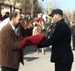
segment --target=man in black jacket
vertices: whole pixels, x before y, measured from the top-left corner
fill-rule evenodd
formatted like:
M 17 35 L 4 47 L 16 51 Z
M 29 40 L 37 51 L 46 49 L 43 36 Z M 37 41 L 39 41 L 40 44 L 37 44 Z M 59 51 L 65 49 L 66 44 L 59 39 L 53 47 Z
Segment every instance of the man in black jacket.
M 75 21 L 74 24 L 72 27 L 71 31 L 73 44 L 73 50 L 75 50 Z
M 71 44 L 70 46 L 71 38 L 71 33 L 70 29 L 66 23 L 65 23 L 63 18 L 61 17 L 63 17 L 63 13 L 62 10 L 58 9 L 54 9 L 56 10 L 53 10 L 49 16 L 51 16 L 51 17 L 53 21 L 53 23 L 56 23 L 55 31 L 54 32 L 50 38 L 42 41 L 38 46 L 39 48 L 44 47 L 46 47 L 52 45 L 52 51 L 51 58 L 51 62 L 54 62 L 55 64 L 55 71 L 71 71 L 72 64 L 73 60 L 73 54 L 71 50 Z

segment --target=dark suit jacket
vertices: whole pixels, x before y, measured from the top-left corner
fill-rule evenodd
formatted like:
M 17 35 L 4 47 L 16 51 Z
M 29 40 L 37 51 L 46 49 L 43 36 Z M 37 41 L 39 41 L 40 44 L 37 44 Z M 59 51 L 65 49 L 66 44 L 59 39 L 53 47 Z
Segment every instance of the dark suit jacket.
M 70 29 L 66 23 L 65 23 L 63 19 L 61 20 L 56 23 L 56 27 L 54 32 L 50 38 L 51 39 L 47 39 L 41 42 L 38 46 L 38 48 L 45 47 L 52 45 L 52 52 L 51 57 L 51 61 L 57 63 L 68 63 L 73 62 L 73 53 L 72 53 L 70 44 L 71 40 L 71 33 Z
M 20 62 L 22 62 L 24 65 L 23 60 L 23 51 L 20 45 L 19 40 L 20 42 L 23 38 L 19 33 L 19 36 L 16 36 L 14 31 L 9 23 L 7 25 L 3 27 L 0 33 L 0 63 L 1 65 L 9 68 L 18 69 L 19 67 Z
M 75 25 L 73 25 L 71 30 L 72 36 L 75 36 Z

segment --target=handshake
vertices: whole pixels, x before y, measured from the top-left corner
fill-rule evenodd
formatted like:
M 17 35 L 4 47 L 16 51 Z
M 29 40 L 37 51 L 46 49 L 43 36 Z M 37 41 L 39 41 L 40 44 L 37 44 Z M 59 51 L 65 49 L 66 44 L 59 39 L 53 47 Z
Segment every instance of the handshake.
M 20 45 L 22 49 L 26 44 L 28 42 L 35 46 L 39 44 L 40 44 L 40 43 L 44 38 L 45 40 L 45 35 L 41 34 L 39 34 L 25 38 L 21 41 L 20 40 Z

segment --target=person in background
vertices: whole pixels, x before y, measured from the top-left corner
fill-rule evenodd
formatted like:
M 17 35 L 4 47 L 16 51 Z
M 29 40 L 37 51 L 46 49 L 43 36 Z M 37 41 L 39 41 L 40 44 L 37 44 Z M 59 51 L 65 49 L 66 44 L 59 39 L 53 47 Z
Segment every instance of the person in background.
M 72 36 L 73 46 L 73 50 L 75 50 L 75 22 L 72 23 L 74 23 L 71 29 Z
M 22 35 L 24 38 L 32 35 L 30 32 L 28 19 L 26 16 L 24 19 L 22 17 L 19 23 L 19 26 L 21 30 L 20 30 Z
M 6 12 L 4 16 L 2 17 L 2 21 L 3 20 L 9 17 L 9 12 Z
M 29 31 L 32 36 L 32 31 L 34 27 L 33 24 L 33 18 L 32 18 L 30 19 L 29 20 Z
M 39 19 L 44 22 L 45 25 L 45 20 L 41 17 L 43 17 L 43 14 L 41 12 L 39 15 Z
M 43 24 L 39 22 L 41 21 L 40 18 L 36 18 L 36 24 L 35 22 L 36 26 L 33 28 L 32 35 L 43 34 L 44 34 L 42 31 L 42 25 L 40 24 Z M 36 50 L 38 54 L 39 52 L 39 48 L 37 46 Z M 44 48 L 42 46 L 42 50 L 41 48 L 42 51 L 43 56 L 44 54 Z
M 48 25 L 48 16 L 46 16 L 46 23 L 45 24 L 47 25 L 45 25 L 47 29 Z

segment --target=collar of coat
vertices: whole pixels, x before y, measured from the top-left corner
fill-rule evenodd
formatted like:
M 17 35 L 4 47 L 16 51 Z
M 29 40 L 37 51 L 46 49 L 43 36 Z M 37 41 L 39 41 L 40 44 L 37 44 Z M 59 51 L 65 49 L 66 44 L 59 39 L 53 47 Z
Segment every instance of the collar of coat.
M 59 20 L 56 24 L 59 25 L 60 25 L 61 22 L 64 22 L 64 19 Z

